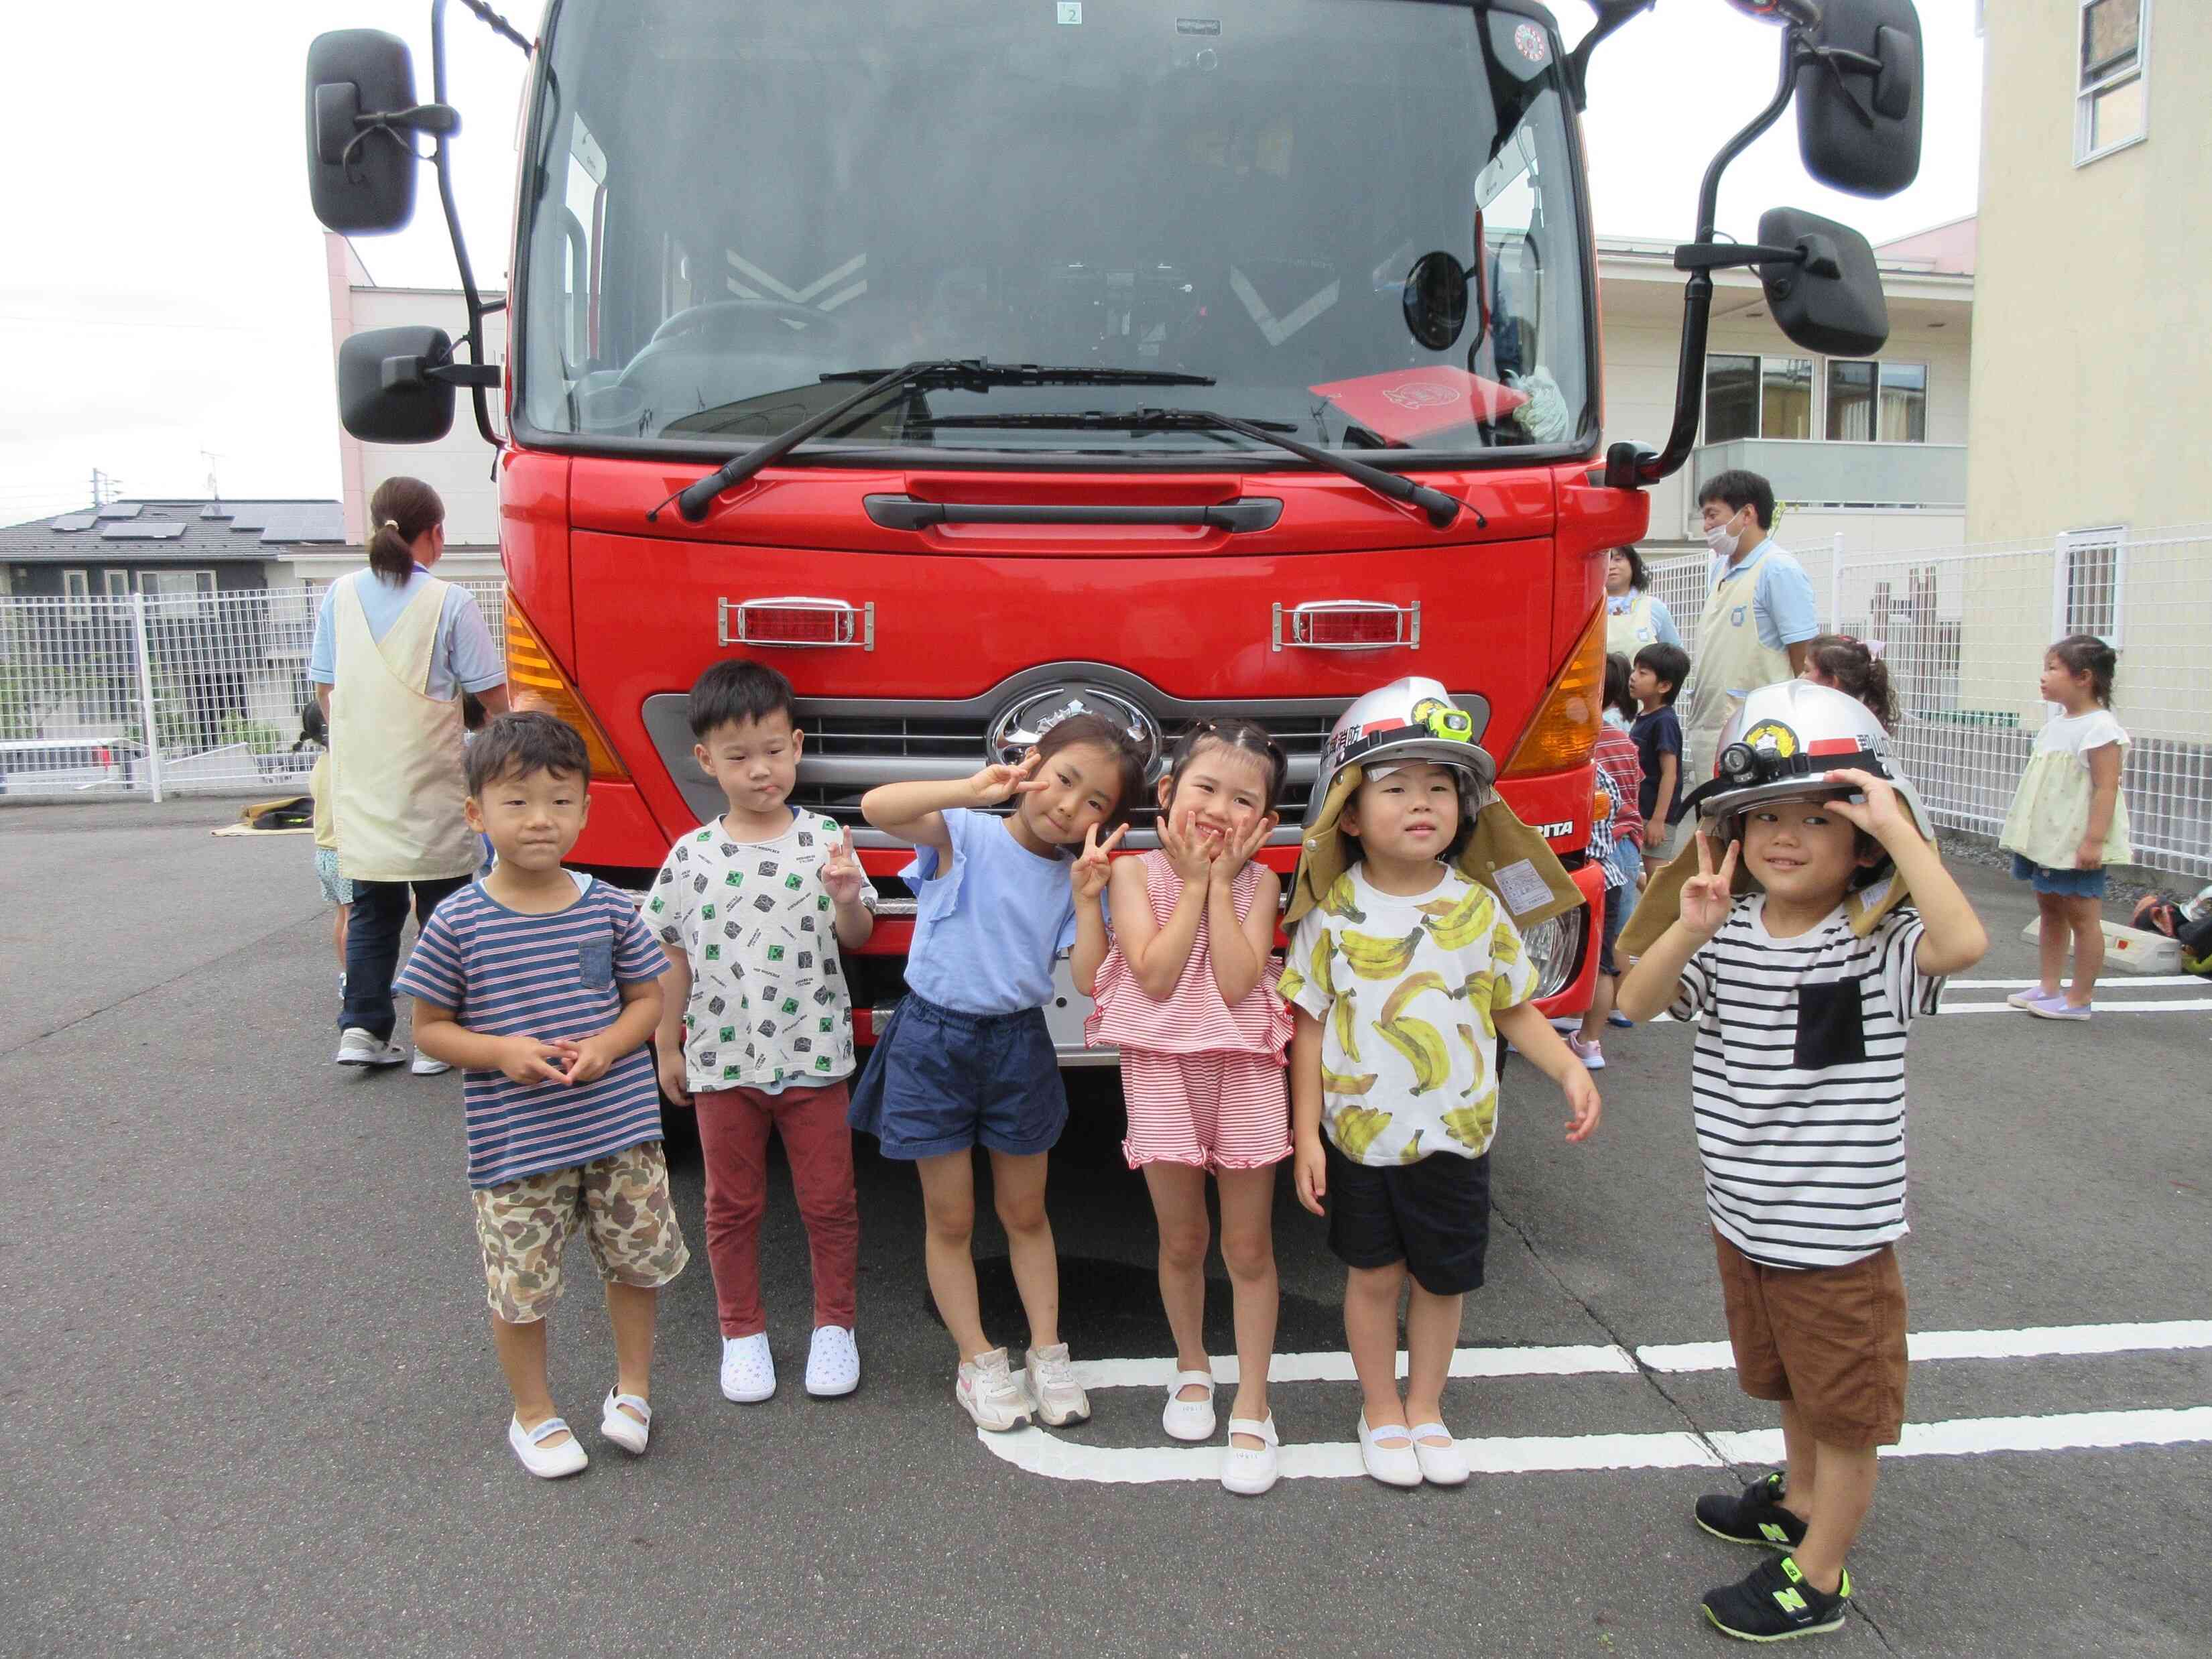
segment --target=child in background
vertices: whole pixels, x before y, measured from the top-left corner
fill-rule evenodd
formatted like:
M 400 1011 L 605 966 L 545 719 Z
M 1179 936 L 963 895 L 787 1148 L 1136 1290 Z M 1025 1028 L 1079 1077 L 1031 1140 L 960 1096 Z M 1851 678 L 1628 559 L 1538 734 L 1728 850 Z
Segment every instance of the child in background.
M 310 775 L 315 867 L 321 891 L 334 908 L 333 937 L 339 972 L 340 997 L 343 998 L 349 908 L 353 898 L 352 883 L 338 869 L 334 817 L 331 807 L 327 721 L 319 700 L 310 698 L 301 710 L 302 739 L 316 745 L 319 750 Z
M 758 1235 L 767 1201 L 767 1149 L 771 1130 L 781 1136 L 808 1241 L 814 1300 L 805 1391 L 817 1399 L 850 1394 L 860 1384 L 860 1365 L 854 1334 L 859 1230 L 845 1081 L 855 1066 L 849 1002 L 839 948 L 857 949 L 872 935 L 876 896 L 839 825 L 789 807 L 803 744 L 788 681 L 766 664 L 732 659 L 711 665 L 691 688 L 687 711 L 697 763 L 723 792 L 726 811 L 678 841 L 659 873 L 645 909 L 670 964 L 657 1042 L 661 1086 L 672 1099 L 694 1104 L 705 1171 L 705 1234 L 722 1339 L 719 1382 L 725 1398 L 744 1404 L 767 1400 L 777 1385 L 759 1286 Z
M 915 889 L 918 911 L 905 975 L 910 991 L 885 1022 L 853 1098 L 848 1123 L 878 1138 L 885 1158 L 915 1163 L 924 1199 L 927 1272 L 934 1304 L 960 1353 L 954 1398 L 981 1429 L 1010 1431 L 1036 1416 L 1053 1427 L 1087 1420 L 1090 1406 L 1059 1332 L 1059 1264 L 1044 1206 L 1048 1156 L 1066 1122 L 1066 1098 L 1043 1007 L 1054 995 L 1054 962 L 1074 946 L 1078 891 L 1094 905 L 1107 880 L 1104 858 L 1121 832 L 1098 839 L 1144 787 L 1142 757 L 1127 733 L 1102 715 L 1069 711 L 1053 720 L 1018 763 L 990 765 L 964 781 L 883 785 L 865 794 L 860 807 L 871 825 L 916 847 L 916 859 L 900 873 Z M 980 1141 L 990 1156 L 995 1202 L 1030 1334 L 1024 1384 L 1014 1381 L 1006 1350 L 984 1338 L 973 1255 L 974 1148 Z M 1009 801 L 1012 811 L 1003 817 L 984 810 Z
M 1878 654 L 1879 642 L 1863 642 L 1845 635 L 1820 635 L 1809 641 L 1807 659 L 1799 678 L 1842 691 L 1864 703 L 1887 732 L 1895 732 L 1900 711 L 1886 665 Z
M 1358 1431 L 1366 1473 L 1389 1486 L 1463 1485 L 1470 1468 L 1442 1416 L 1441 1399 L 1459 1333 L 1465 1295 L 1481 1285 L 1488 1229 L 1489 1158 L 1498 1104 L 1497 1037 L 1500 1031 L 1563 1090 L 1573 1115 L 1567 1139 L 1580 1142 L 1597 1127 L 1601 1105 L 1589 1076 L 1533 1002 L 1537 970 L 1504 902 L 1458 865 L 1472 838 L 1492 763 L 1472 740 L 1472 724 L 1433 680 L 1403 679 L 1360 699 L 1338 721 L 1305 837 L 1293 906 L 1291 951 L 1279 989 L 1296 1011 L 1290 1073 L 1297 1196 L 1308 1211 L 1328 1216 L 1330 1249 L 1347 1267 L 1344 1325 L 1364 1403 Z M 1409 1276 L 1407 1391 L 1400 1396 L 1396 1368 L 1399 1304 Z
M 495 1342 L 514 1400 L 508 1444 L 530 1474 L 548 1479 L 580 1472 L 588 1457 L 550 1401 L 546 1370 L 546 1317 L 562 1291 L 562 1256 L 570 1235 L 581 1232 L 604 1280 L 618 1377 L 603 1401 L 600 1434 L 635 1455 L 646 1451 L 651 1425 L 650 1370 L 658 1291 L 681 1273 L 689 1258 L 670 1197 L 649 1039 L 659 1018 L 665 959 L 623 892 L 562 866 L 586 819 L 589 759 L 580 736 L 551 714 L 529 712 L 495 719 L 467 750 L 468 824 L 491 836 L 499 860 L 490 877 L 457 890 L 430 915 L 394 988 L 416 997 L 415 1039 L 421 1050 L 464 1069 L 468 1165 Z
M 1644 822 L 1644 843 L 1647 850 L 1662 854 L 1667 849 L 1671 830 L 1682 816 L 1681 803 L 1687 793 L 1682 775 L 1682 730 L 1673 704 L 1690 661 L 1680 647 L 1660 643 L 1638 650 L 1631 672 L 1630 690 L 1637 707 L 1630 733 L 1638 750 L 1640 771 L 1639 811 Z
M 1159 848 L 1111 865 L 1112 933 L 1079 883 L 1073 965 L 1076 988 L 1097 1000 L 1085 1041 L 1118 1045 L 1129 1131 L 1124 1158 L 1145 1175 L 1159 1231 L 1158 1277 L 1178 1358 L 1162 1418 L 1166 1433 L 1181 1441 L 1209 1440 L 1215 1431 L 1215 1384 L 1203 1337 L 1209 1170 L 1219 1190 L 1222 1255 L 1231 1281 L 1239 1371 L 1220 1480 L 1229 1492 L 1253 1496 L 1272 1488 L 1279 1472 L 1267 1387 L 1279 1299 L 1271 1231 L 1276 1164 L 1291 1155 L 1283 1054 L 1291 1015 L 1273 988 L 1279 971 L 1273 958 L 1280 878 L 1252 859 L 1279 823 L 1273 810 L 1287 775 L 1287 758 L 1261 727 L 1243 720 L 1197 722 L 1179 741 L 1160 787 Z
M 1639 757 L 1626 722 L 1634 705 L 1629 687 L 1632 669 L 1626 656 L 1608 654 L 1605 678 L 1606 711 L 1593 757 L 1599 772 L 1598 787 L 1614 803 L 1603 824 L 1593 824 L 1592 846 L 1600 849 L 1606 880 L 1600 965 L 1590 1005 L 1568 1043 L 1577 1059 L 1592 1072 L 1607 1065 L 1600 1039 L 1607 1023 L 1624 1027 L 1632 1023 L 1614 1009 L 1619 970 L 1613 950 L 1623 923 L 1636 898 L 1643 874 L 1642 850 L 1644 826 L 1638 805 L 1642 785 Z
M 2092 1018 L 2094 985 L 2105 957 L 2102 914 L 2107 865 L 2131 859 L 2128 808 L 2119 792 L 2124 751 L 2132 740 L 2110 710 L 2118 653 L 2093 635 L 2075 635 L 2057 641 L 2045 656 L 2039 687 L 2042 696 L 2062 711 L 2042 726 L 1998 841 L 2013 856 L 2012 876 L 2030 882 L 2039 902 L 2040 983 L 2010 995 L 2010 1005 L 2041 1019 L 2082 1021 Z M 2075 964 L 2071 984 L 2060 990 L 2070 940 Z
M 1674 913 L 1638 917 L 1637 941 L 1654 920 L 1662 927 L 1621 983 L 1620 1002 L 1637 1019 L 1667 1010 L 1697 1026 L 1691 1096 L 1738 1382 L 1752 1397 L 1779 1401 L 1788 1466 L 1735 1494 L 1707 1495 L 1695 1504 L 1696 1522 L 1716 1537 L 1784 1553 L 1702 1599 L 1706 1617 L 1726 1634 L 1765 1642 L 1839 1628 L 1854 1589 L 1844 1561 L 1871 1504 L 1878 1447 L 1900 1439 L 1906 1378 L 1906 1316 L 1893 1242 L 1905 1233 L 1905 1046 L 1914 1016 L 1936 1012 L 1944 976 L 1972 965 L 1987 948 L 1983 926 L 1940 859 L 1918 799 L 1889 763 L 1885 734 L 1856 700 L 1798 679 L 1753 690 L 1720 740 L 1753 744 L 1750 779 L 1705 796 L 1699 811 L 1729 844 L 1717 869 L 1711 843 L 1697 836 L 1697 873 L 1670 891 L 1655 879 L 1644 907 Z M 1847 763 L 1842 769 L 1805 773 L 1791 763 L 1805 752 Z M 1734 896 L 1740 857 L 1752 890 Z

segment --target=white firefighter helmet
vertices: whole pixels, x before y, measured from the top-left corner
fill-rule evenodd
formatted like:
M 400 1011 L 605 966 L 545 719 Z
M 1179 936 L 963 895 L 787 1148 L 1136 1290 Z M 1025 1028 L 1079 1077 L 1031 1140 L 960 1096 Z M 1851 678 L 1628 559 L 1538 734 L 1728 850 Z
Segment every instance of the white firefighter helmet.
M 1495 763 L 1477 742 L 1474 718 L 1454 703 L 1440 681 L 1412 676 L 1392 682 L 1360 697 L 1340 716 L 1332 731 L 1309 801 L 1307 828 L 1316 828 L 1336 779 L 1346 765 L 1359 765 L 1364 771 L 1379 765 L 1428 762 L 1450 766 L 1465 772 L 1478 789 L 1494 781 Z
M 1853 793 L 1850 786 L 1828 782 L 1827 773 L 1840 769 L 1860 769 L 1890 782 L 1925 839 L 1936 840 L 1935 828 L 1917 792 L 1895 760 L 1888 734 L 1867 706 L 1843 691 L 1800 678 L 1757 688 L 1743 699 L 1718 736 L 1715 775 L 1688 798 L 1704 819 L 1725 826 L 1757 802 L 1773 799 L 1836 798 Z

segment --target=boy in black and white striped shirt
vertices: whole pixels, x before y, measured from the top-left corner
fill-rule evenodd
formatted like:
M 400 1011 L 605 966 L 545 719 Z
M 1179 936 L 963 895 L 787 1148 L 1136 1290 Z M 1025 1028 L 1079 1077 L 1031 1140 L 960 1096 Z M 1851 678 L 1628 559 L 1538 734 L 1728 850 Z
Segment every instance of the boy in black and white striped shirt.
M 1699 1500 L 1698 1523 L 1719 1537 L 1790 1551 L 1704 1599 L 1706 1613 L 1725 1633 L 1765 1640 L 1835 1628 L 1851 1594 L 1844 1560 L 1871 1503 L 1878 1447 L 1900 1438 L 1905 1369 L 1905 1314 L 1893 1242 L 1905 1232 L 1905 1046 L 1914 1015 L 1935 1012 L 1944 977 L 1978 961 L 1988 940 L 1968 902 L 1889 781 L 1854 768 L 1804 774 L 1800 790 L 1756 789 L 1739 811 L 1716 801 L 1735 838 L 1717 870 L 1708 842 L 1697 838 L 1698 874 L 1681 884 L 1679 917 L 1642 956 L 1619 990 L 1620 1008 L 1639 1021 L 1665 1009 L 1698 1025 L 1692 1086 L 1698 1143 L 1740 1384 L 1752 1396 L 1780 1401 L 1789 1467 L 1744 1492 Z M 1899 883 L 1917 908 L 1893 908 L 1868 927 L 1852 922 L 1880 909 L 1879 884 Z M 1739 854 L 1758 891 L 1732 897 Z

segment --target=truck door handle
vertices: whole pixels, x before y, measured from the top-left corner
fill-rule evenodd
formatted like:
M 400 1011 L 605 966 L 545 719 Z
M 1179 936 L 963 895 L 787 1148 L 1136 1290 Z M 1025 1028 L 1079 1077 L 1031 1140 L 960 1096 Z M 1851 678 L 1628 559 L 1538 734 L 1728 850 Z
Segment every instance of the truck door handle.
M 1243 497 L 1226 502 L 1200 506 L 964 504 L 922 501 L 903 495 L 874 494 L 863 498 L 867 514 L 878 526 L 916 532 L 941 525 L 1010 525 L 1193 526 L 1242 533 L 1269 530 L 1279 520 L 1283 503 L 1277 498 Z

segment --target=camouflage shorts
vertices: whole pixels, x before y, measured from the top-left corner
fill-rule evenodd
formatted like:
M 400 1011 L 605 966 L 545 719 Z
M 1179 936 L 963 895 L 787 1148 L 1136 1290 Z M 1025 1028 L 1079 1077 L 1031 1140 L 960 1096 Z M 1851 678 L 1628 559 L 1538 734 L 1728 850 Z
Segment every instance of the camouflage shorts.
M 510 1325 L 541 1320 L 562 1292 L 562 1255 L 570 1236 L 580 1231 L 603 1280 L 650 1289 L 670 1282 L 688 1265 L 688 1252 L 672 1204 L 661 1142 L 649 1141 L 576 1167 L 550 1170 L 472 1193 L 490 1311 Z

